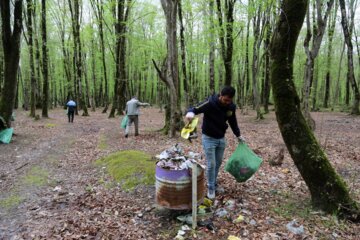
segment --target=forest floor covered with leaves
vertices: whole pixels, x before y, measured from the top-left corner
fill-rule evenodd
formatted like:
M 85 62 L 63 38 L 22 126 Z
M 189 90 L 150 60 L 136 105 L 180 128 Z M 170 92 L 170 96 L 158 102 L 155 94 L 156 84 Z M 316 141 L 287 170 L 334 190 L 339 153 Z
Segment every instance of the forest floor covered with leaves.
M 13 124 L 16 134 L 9 145 L 0 145 L 0 239 L 173 239 L 184 224 L 176 218 L 186 212 L 165 210 L 155 205 L 155 185 L 139 185 L 130 190 L 124 190 L 121 184 L 116 184 L 105 168 L 96 163 L 99 159 L 117 151 L 128 150 L 138 150 L 154 156 L 179 142 L 185 149 L 202 153 L 200 137 L 191 143 L 179 138 L 171 139 L 157 131 L 163 127 L 164 117 L 157 108 L 145 108 L 140 117 L 140 136 L 125 138 L 123 131 L 120 127 L 120 118 L 110 119 L 98 109 L 97 112 L 90 112 L 90 117 L 75 116 L 74 124 L 68 123 L 64 110 L 60 109 L 50 111 L 50 118 L 36 121 L 28 117 L 28 112 L 16 111 L 16 120 Z M 224 217 L 217 214 L 208 216 L 215 228 L 199 227 L 194 231 L 185 231 L 184 239 L 228 239 L 230 235 L 245 239 L 360 239 L 360 225 L 338 219 L 311 208 L 310 196 L 305 184 L 286 150 L 283 163 L 279 166 L 272 166 L 268 163 L 279 157 L 281 150 L 285 147 L 273 112 L 265 116 L 265 120 L 255 121 L 255 112 L 250 111 L 246 116 L 238 112 L 238 120 L 242 133 L 250 147 L 264 160 L 260 169 L 255 176 L 245 183 L 237 183 L 231 175 L 221 169 L 219 181 L 225 192 L 217 195 L 213 208 L 214 213 L 223 208 Z M 332 164 L 347 183 L 353 198 L 360 202 L 360 118 L 341 113 L 318 112 L 312 114 L 317 124 L 316 135 Z M 226 136 L 228 145 L 225 152 L 225 161 L 235 149 L 237 142 L 230 129 Z M 285 226 L 294 220 L 305 229 L 301 235 L 296 235 Z M 244 220 L 233 221 L 239 217 Z

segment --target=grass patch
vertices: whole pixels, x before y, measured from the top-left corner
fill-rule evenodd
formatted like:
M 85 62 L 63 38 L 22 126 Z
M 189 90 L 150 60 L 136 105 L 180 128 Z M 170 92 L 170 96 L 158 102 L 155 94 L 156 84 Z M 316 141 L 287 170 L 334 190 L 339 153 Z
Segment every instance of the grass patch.
M 13 194 L 3 199 L 0 199 L 0 207 L 2 208 L 9 209 L 18 206 L 23 200 L 23 198 L 16 194 Z
M 24 176 L 23 181 L 23 183 L 26 185 L 37 186 L 41 186 L 46 185 L 49 174 L 46 170 L 39 167 L 33 167 L 28 173 L 28 174 Z
M 106 143 L 106 139 L 104 135 L 101 135 L 99 141 L 98 147 L 100 150 L 104 150 L 108 148 L 108 144 Z
M 290 198 L 289 193 L 284 192 L 286 193 L 280 193 L 281 196 L 282 194 L 282 199 L 275 204 L 277 205 L 272 208 L 273 212 L 280 216 L 289 220 L 296 218 L 309 219 L 307 218 L 311 217 L 311 212 L 313 211 L 310 200 L 308 199 L 303 199 L 301 200 L 293 198 Z
M 44 125 L 46 126 L 44 127 L 48 128 L 52 128 L 56 127 L 56 124 L 50 123 Z
M 105 166 L 109 174 L 113 177 L 116 182 L 120 183 L 124 190 L 130 190 L 134 188 L 139 185 L 153 185 L 155 181 L 155 163 L 151 160 L 151 156 L 143 152 L 139 151 L 131 150 L 126 151 L 121 151 L 100 159 L 95 162 L 99 165 Z

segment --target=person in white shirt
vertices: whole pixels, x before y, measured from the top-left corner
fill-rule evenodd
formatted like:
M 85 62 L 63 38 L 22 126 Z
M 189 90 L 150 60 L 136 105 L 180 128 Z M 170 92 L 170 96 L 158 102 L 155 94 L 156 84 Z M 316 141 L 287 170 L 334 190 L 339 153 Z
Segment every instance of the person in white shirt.
M 150 106 L 150 104 L 148 103 L 143 103 L 138 100 L 136 96 L 133 96 L 131 100 L 130 100 L 126 103 L 126 107 L 125 112 L 128 117 L 128 121 L 127 125 L 125 129 L 125 138 L 127 138 L 129 133 L 130 128 L 132 124 L 133 122 L 135 126 L 135 136 L 138 136 L 139 134 L 138 130 L 139 122 L 139 112 L 140 114 L 139 107 L 142 106 Z

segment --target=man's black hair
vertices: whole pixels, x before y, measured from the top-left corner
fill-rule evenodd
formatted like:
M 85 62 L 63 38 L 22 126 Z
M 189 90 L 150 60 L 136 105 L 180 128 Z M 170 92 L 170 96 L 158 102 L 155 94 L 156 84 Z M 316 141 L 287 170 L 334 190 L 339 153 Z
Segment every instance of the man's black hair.
M 231 98 L 233 98 L 235 94 L 236 90 L 231 86 L 226 86 L 224 87 L 223 87 L 220 94 L 222 95 L 220 96 L 227 96 Z

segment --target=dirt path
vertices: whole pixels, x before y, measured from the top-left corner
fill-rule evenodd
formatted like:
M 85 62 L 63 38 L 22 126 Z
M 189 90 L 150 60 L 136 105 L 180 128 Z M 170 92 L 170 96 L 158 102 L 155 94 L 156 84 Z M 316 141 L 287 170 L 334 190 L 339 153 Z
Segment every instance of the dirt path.
M 163 124 L 163 115 L 156 109 L 144 109 L 141 119 L 140 136 L 124 139 L 119 128 L 119 119 L 108 119 L 106 115 L 97 112 L 88 117 L 76 116 L 73 124 L 68 124 L 63 110 L 51 110 L 50 119 L 35 121 L 28 118 L 26 112 L 17 112 L 14 141 L 8 145 L 0 145 L 0 160 L 1 164 L 0 179 L 0 239 L 66 238 L 71 239 L 85 238 L 90 239 L 173 239 L 181 225 L 175 218 L 178 213 L 159 211 L 153 208 L 154 200 L 154 187 L 141 187 L 132 192 L 123 192 L 120 187 L 107 187 L 107 183 L 111 181 L 101 168 L 95 166 L 94 161 L 115 151 L 129 149 L 136 149 L 154 155 L 175 144 L 177 140 L 170 139 L 156 132 Z M 305 185 L 287 153 L 282 167 L 272 167 L 267 163 L 284 147 L 273 112 L 260 122 L 254 122 L 254 112 L 249 115 L 238 117 L 240 126 L 250 146 L 264 159 L 264 163 L 255 178 L 244 184 L 237 184 L 230 175 L 222 171 L 219 176 L 220 182 L 225 187 L 225 193 L 217 198 L 217 208 L 226 208 L 230 199 L 236 201 L 235 209 L 230 210 L 226 219 L 213 218 L 217 230 L 213 233 L 205 228 L 200 228 L 194 239 L 226 239 L 231 234 L 247 239 L 290 239 L 294 237 L 285 227 L 288 222 L 295 219 L 306 228 L 304 235 L 311 239 L 323 237 L 327 239 L 356 239 L 359 227 L 353 224 L 334 220 L 330 217 L 314 211 L 309 207 L 309 196 Z M 314 113 L 317 124 L 316 134 L 334 166 L 347 182 L 356 199 L 360 200 L 359 186 L 360 154 L 360 119 L 338 113 Z M 228 147 L 225 154 L 227 158 L 235 148 L 236 142 L 229 130 L 227 135 Z M 200 140 L 193 143 L 181 142 L 184 146 L 198 152 L 202 152 Z M 235 225 L 231 220 L 242 214 L 246 221 Z

